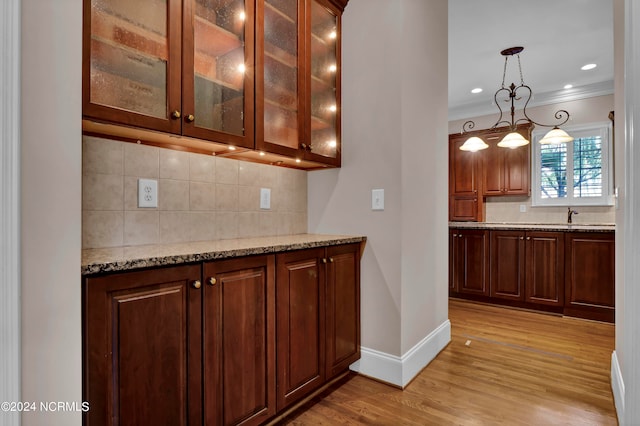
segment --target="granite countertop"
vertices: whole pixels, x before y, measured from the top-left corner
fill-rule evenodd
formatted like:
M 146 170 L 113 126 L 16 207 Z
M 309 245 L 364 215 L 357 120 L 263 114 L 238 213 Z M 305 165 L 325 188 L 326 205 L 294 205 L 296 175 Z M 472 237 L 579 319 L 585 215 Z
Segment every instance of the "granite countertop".
M 298 235 L 265 237 L 207 241 L 173 244 L 144 245 L 82 250 L 81 275 L 90 275 L 106 272 L 125 271 L 140 268 L 167 265 L 174 265 L 258 254 L 275 253 L 292 250 L 362 242 L 367 241 L 365 236 L 326 235 L 320 234 L 300 234 Z
M 449 228 L 456 228 L 477 229 L 516 230 L 556 231 L 602 232 L 615 232 L 615 224 L 582 224 L 578 223 L 566 224 L 536 223 L 510 223 L 502 222 L 498 223 L 486 222 L 449 222 Z

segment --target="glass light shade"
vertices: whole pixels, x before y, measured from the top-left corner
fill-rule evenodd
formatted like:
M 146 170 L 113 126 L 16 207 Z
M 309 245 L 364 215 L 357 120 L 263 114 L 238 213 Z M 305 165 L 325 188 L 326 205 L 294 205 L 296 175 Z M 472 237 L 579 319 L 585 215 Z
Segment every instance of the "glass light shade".
M 545 135 L 539 142 L 541 144 L 559 144 L 571 142 L 575 139 L 558 127 L 555 127 Z
M 469 151 L 473 152 L 485 149 L 489 147 L 481 138 L 477 137 L 471 137 L 465 141 L 465 143 L 458 149 L 465 151 Z
M 497 145 L 500 147 L 513 149 L 522 146 L 526 145 L 530 142 L 517 132 L 511 132 L 504 137 Z

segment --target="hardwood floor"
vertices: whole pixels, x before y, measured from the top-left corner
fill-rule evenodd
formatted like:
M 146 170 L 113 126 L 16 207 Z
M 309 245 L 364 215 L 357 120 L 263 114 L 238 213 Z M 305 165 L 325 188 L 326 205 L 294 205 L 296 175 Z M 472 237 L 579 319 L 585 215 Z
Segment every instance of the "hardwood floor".
M 359 424 L 402 425 L 613 425 L 617 423 L 610 383 L 610 359 L 614 346 L 614 325 L 584 320 L 479 304 L 451 299 L 449 315 L 452 325 L 452 341 L 403 391 L 354 373 L 286 418 L 281 424 L 296 425 L 355 425 Z

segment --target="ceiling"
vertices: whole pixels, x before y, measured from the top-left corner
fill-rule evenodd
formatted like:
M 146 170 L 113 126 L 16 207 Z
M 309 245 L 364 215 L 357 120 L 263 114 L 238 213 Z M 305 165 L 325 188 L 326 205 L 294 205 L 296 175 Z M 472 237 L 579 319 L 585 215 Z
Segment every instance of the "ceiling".
M 504 49 L 515 46 L 524 46 L 524 51 L 520 55 L 524 83 L 531 87 L 534 94 L 529 106 L 548 104 L 613 93 L 613 0 L 449 0 L 449 87 L 448 91 L 449 107 L 449 121 L 499 112 L 494 104 L 494 93 L 501 87 L 505 58 L 499 52 Z M 508 62 L 505 87 L 512 83 L 520 84 L 516 56 L 511 56 Z M 585 71 L 579 69 L 588 62 L 598 64 L 594 70 Z M 478 87 L 484 90 L 479 94 L 472 94 L 471 90 Z M 573 89 L 562 89 L 566 84 L 573 84 Z

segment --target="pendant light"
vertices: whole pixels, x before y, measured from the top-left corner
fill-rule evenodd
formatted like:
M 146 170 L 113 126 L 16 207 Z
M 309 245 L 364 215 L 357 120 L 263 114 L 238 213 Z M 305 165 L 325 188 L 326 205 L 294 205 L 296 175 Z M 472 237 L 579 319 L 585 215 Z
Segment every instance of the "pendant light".
M 529 140 L 517 132 L 517 125 L 526 123 L 543 127 L 553 127 L 539 143 L 543 144 L 559 144 L 574 141 L 572 137 L 558 127 L 566 123 L 569 119 L 569 113 L 565 110 L 560 110 L 555 113 L 555 119 L 560 121 L 556 124 L 544 124 L 534 121 L 528 116 L 526 108 L 533 94 L 531 88 L 524 83 L 519 55 L 525 48 L 518 46 L 502 50 L 500 53 L 505 57 L 502 84 L 494 95 L 494 101 L 499 110 L 499 116 L 497 121 L 489 130 L 493 130 L 503 125 L 508 126 L 510 132 L 496 145 L 500 147 L 513 149 L 529 144 Z M 520 85 L 516 86 L 513 82 L 509 87 L 504 86 L 508 61 L 513 55 L 517 55 L 520 78 Z M 468 139 L 459 149 L 467 151 L 474 151 L 487 148 L 487 144 L 478 137 L 474 136 Z M 510 102 L 510 121 L 503 120 L 503 111 L 497 98 L 501 95 L 508 95 L 506 102 Z M 520 101 L 523 97 L 517 93 L 524 91 L 526 96 L 522 113 L 525 117 L 515 120 L 515 101 Z M 467 133 L 476 126 L 472 120 L 463 124 L 462 134 Z

